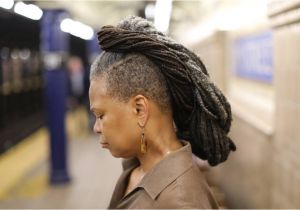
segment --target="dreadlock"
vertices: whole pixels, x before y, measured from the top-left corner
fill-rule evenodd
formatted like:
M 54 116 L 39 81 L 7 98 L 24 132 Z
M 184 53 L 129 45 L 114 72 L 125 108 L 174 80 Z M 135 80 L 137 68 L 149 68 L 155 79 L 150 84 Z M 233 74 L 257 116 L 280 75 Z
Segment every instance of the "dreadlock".
M 208 73 L 204 65 L 198 56 L 183 46 L 164 34 L 156 30 L 152 23 L 139 17 L 132 16 L 120 22 L 117 27 L 111 26 L 103 26 L 98 34 L 99 44 L 104 51 L 115 53 L 139 53 L 145 56 L 155 64 L 164 77 L 170 94 L 174 121 L 176 125 L 178 138 L 182 138 L 188 140 L 191 144 L 193 153 L 202 159 L 207 160 L 211 166 L 215 166 L 226 160 L 230 152 L 236 150 L 236 146 L 233 142 L 227 135 L 230 129 L 232 118 L 230 105 L 225 97 L 221 92 L 211 81 Z

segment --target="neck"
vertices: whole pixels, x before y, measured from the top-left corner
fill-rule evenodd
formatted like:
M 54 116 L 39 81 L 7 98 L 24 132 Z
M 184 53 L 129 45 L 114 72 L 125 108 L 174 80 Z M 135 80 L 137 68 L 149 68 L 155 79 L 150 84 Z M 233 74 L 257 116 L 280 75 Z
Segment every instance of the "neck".
M 182 146 L 180 142 L 177 138 L 172 126 L 168 131 L 164 126 L 164 131 L 163 133 L 161 127 L 157 132 L 153 132 L 159 134 L 155 136 L 148 136 L 148 139 L 146 133 L 146 140 L 148 145 L 146 154 L 141 154 L 140 152 L 137 156 L 137 157 L 140 163 L 140 167 L 142 171 L 146 173 L 159 162 L 163 159 L 170 153 L 175 150 L 179 149 Z

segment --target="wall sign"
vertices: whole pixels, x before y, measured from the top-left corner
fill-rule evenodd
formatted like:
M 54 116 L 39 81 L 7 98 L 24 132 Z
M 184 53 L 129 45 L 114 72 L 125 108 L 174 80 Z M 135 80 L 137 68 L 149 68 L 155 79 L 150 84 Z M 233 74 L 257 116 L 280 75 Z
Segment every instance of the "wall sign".
M 273 58 L 272 35 L 272 31 L 268 31 L 257 35 L 242 37 L 234 41 L 234 54 L 233 58 L 234 70 L 235 75 L 247 78 L 266 82 L 271 83 L 273 79 Z

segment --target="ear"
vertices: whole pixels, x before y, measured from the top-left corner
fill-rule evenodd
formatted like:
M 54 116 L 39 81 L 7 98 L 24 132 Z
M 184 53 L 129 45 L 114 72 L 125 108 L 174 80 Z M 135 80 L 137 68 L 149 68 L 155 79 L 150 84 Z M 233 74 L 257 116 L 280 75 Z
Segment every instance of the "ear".
M 149 115 L 149 101 L 145 96 L 141 95 L 136 95 L 133 99 L 134 107 L 134 111 L 137 117 L 139 126 L 142 127 L 144 127 L 146 125 Z

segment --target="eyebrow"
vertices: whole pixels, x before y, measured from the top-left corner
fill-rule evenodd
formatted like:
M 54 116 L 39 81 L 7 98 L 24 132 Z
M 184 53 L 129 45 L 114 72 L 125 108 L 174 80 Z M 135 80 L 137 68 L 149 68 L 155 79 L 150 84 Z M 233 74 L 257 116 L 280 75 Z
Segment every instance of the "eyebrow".
M 90 111 L 94 112 L 97 111 L 101 111 L 101 109 L 93 108 L 95 107 L 90 107 Z

